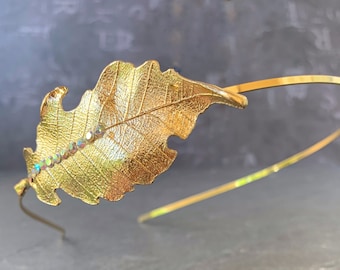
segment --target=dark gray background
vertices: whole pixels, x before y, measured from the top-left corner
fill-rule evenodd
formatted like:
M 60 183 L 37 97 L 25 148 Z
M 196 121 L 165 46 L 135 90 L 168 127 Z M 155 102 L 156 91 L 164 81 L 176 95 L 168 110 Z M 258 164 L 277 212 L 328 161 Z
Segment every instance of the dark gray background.
M 223 106 L 215 105 L 199 118 L 197 127 L 187 141 L 171 138 L 170 146 L 179 150 L 179 156 L 173 167 L 189 170 L 171 170 L 160 176 L 152 186 L 136 186 L 136 192 L 128 193 L 122 201 L 113 204 L 102 199 L 100 206 L 90 206 L 59 191 L 63 202 L 61 206 L 53 208 L 40 202 L 33 191 L 28 192 L 24 202 L 28 208 L 66 228 L 68 240 L 60 241 L 58 233 L 26 217 L 19 209 L 13 185 L 25 176 L 22 149 L 26 145 L 34 148 L 36 126 L 39 121 L 39 106 L 45 94 L 58 85 L 66 85 L 71 90 L 65 100 L 67 110 L 76 106 L 85 90 L 93 87 L 102 69 L 110 62 L 116 60 L 130 61 L 138 65 L 148 59 L 158 59 L 163 69 L 177 66 L 186 77 L 225 86 L 277 76 L 313 73 L 339 75 L 340 55 L 340 0 L 235 0 L 231 1 L 207 0 L 121 0 L 111 1 L 89 0 L 0 0 L 0 133 L 0 268 L 5 270 L 26 269 L 39 269 L 200 270 L 212 269 L 281 270 L 340 270 L 339 161 L 339 141 L 296 166 L 275 174 L 264 180 L 140 225 L 135 221 L 138 215 L 159 206 L 224 183 L 291 155 L 320 139 L 338 127 L 340 118 L 340 87 L 327 85 L 299 86 L 249 93 L 249 107 L 242 111 Z
M 99 206 L 93 207 L 60 192 L 63 203 L 58 207 L 52 207 L 39 202 L 32 191 L 28 193 L 25 203 L 29 208 L 65 227 L 67 231 L 67 240 L 61 241 L 59 233 L 30 219 L 20 211 L 15 194 L 7 191 L 12 189 L 12 183 L 22 176 L 18 173 L 10 172 L 6 173 L 0 172 L 1 187 L 0 192 L 0 270 L 72 270 L 76 269 L 89 270 L 159 270 L 340 270 L 340 217 L 339 212 L 340 198 L 339 194 L 340 190 L 339 180 L 340 168 L 326 164 L 312 166 L 306 159 L 297 166 L 287 169 L 258 182 L 159 218 L 143 224 L 138 224 L 135 219 L 139 214 L 161 205 L 220 184 L 249 172 L 244 169 L 191 171 L 170 170 L 158 178 L 152 186 L 137 186 L 137 191 L 127 194 L 123 200 L 113 203 L 103 200 Z
M 0 169 L 25 168 L 21 149 L 26 145 L 35 148 L 35 132 L 39 117 L 39 106 L 44 95 L 55 87 L 61 85 L 69 86 L 70 91 L 65 101 L 65 108 L 70 109 L 77 105 L 84 90 L 93 88 L 102 69 L 109 63 L 115 60 L 130 61 L 138 65 L 149 59 L 157 59 L 164 70 L 170 67 L 177 67 L 185 77 L 225 86 L 277 76 L 313 73 L 339 75 L 340 55 L 340 2 L 336 0 L 301 0 L 291 1 L 269 0 L 236 0 L 232 1 L 212 0 L 171 1 L 159 0 L 118 1 L 54 0 L 48 1 L 38 0 L 2 0 L 0 8 L 0 86 L 0 129 L 1 133 L 0 148 Z M 174 166 L 191 168 L 199 166 L 213 167 L 238 165 L 251 167 L 267 165 L 299 150 L 320 139 L 338 126 L 340 115 L 340 89 L 336 86 L 314 85 L 267 90 L 249 94 L 249 107 L 243 111 L 215 105 L 199 118 L 198 124 L 191 137 L 185 142 L 178 139 L 171 139 L 170 145 L 181 153 Z M 318 158 L 319 162 L 335 163 L 339 161 L 339 142 L 323 152 Z

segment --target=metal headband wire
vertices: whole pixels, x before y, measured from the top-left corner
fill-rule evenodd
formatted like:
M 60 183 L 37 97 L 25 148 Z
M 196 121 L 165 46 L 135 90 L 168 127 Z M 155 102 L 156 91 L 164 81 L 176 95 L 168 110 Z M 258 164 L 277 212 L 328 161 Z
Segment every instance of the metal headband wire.
M 261 179 L 267 176 L 293 164 L 307 157 L 320 150 L 335 140 L 340 136 L 340 129 L 337 130 L 325 138 L 306 149 L 286 159 L 261 170 L 235 180 L 228 183 L 188 197 L 163 206 L 155 209 L 143 214 L 138 217 L 138 222 L 142 223 L 146 221 L 172 212 L 188 206 L 216 196 L 235 189 Z M 251 82 L 224 88 L 226 92 L 242 93 L 269 88 L 291 85 L 316 83 L 335 84 L 340 84 L 340 77 L 324 75 L 304 75 L 300 76 L 292 76 L 275 78 Z
M 249 175 L 245 176 L 223 185 L 186 198 L 161 207 L 141 215 L 138 218 L 138 222 L 142 223 L 146 221 L 169 213 L 218 195 L 235 189 L 261 179 L 267 176 L 293 164 L 303 159 L 320 150 L 335 140 L 340 136 L 340 128 L 327 137 L 308 148 L 282 161 Z M 291 85 L 302 84 L 320 83 L 331 84 L 340 84 L 340 77 L 324 75 L 304 75 L 300 76 L 292 76 L 275 78 L 257 81 L 231 86 L 224 88 L 226 92 L 242 93 L 269 88 Z M 28 185 L 25 185 L 22 192 L 19 197 L 19 204 L 22 211 L 32 218 L 60 232 L 64 239 L 65 234 L 65 229 L 37 215 L 29 210 L 24 206 L 22 201 L 25 194 L 29 187 Z

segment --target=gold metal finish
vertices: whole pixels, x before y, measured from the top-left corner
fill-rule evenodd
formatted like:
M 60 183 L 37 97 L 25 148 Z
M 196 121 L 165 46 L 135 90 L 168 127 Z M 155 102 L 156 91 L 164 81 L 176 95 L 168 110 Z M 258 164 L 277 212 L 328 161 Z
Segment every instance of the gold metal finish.
M 148 61 L 136 68 L 131 63 L 113 62 L 104 69 L 94 89 L 85 92 L 78 106 L 70 111 L 64 111 L 62 101 L 68 90 L 66 87 L 57 87 L 44 97 L 40 110 L 41 120 L 37 128 L 37 147 L 35 152 L 30 148 L 24 149 L 28 177 L 23 179 L 15 186 L 21 209 L 31 217 L 59 231 L 64 235 L 64 229 L 38 216 L 25 208 L 21 202 L 26 191 L 32 186 L 41 202 L 56 206 L 62 202 L 55 191 L 60 188 L 70 195 L 89 204 L 98 204 L 100 197 L 114 202 L 122 198 L 126 192 L 132 191 L 135 184 L 151 184 L 157 176 L 168 169 L 176 157 L 177 152 L 167 147 L 168 136 L 175 135 L 185 140 L 194 127 L 199 114 L 204 112 L 212 103 L 220 103 L 239 108 L 247 107 L 247 98 L 239 93 L 271 87 L 305 83 L 331 83 L 340 84 L 340 77 L 314 75 L 277 78 L 249 83 L 223 88 L 213 85 L 184 78 L 171 69 L 161 73 L 158 62 Z M 139 218 L 140 222 L 159 216 L 254 181 L 291 164 L 321 148 L 325 143 L 325 139 L 317 145 L 282 162 L 245 178 L 239 179 L 226 185 L 153 211 Z M 339 135 L 338 131 L 332 135 L 333 139 Z
M 269 88 L 284 86 L 302 84 L 313 84 L 317 83 L 330 84 L 340 84 L 340 77 L 336 76 L 322 75 L 302 75 L 300 76 L 292 76 L 282 77 L 256 81 L 227 87 L 223 88 L 226 92 L 243 93 L 258 90 Z
M 213 197 L 261 179 L 273 173 L 277 172 L 281 169 L 291 165 L 312 154 L 318 151 L 339 137 L 340 130 L 338 130 L 309 148 L 290 157 L 278 163 L 249 175 L 240 178 L 226 184 L 183 199 L 155 209 L 143 214 L 138 217 L 138 222 L 142 223 L 146 221 L 169 213 Z M 291 76 L 275 78 L 257 81 L 226 87 L 223 89 L 227 92 L 242 93 L 269 88 L 292 85 L 316 83 L 335 84 L 340 84 L 340 77 L 324 75 L 302 75 L 300 76 Z
M 220 103 L 240 108 L 247 106 L 247 99 L 240 94 L 227 92 L 216 86 L 186 79 L 172 69 L 162 73 L 157 61 L 148 61 L 136 68 L 130 63 L 114 62 L 104 69 L 94 90 L 85 92 L 77 108 L 70 111 L 63 111 L 62 100 L 68 91 L 66 87 L 58 87 L 45 96 L 40 109 L 41 120 L 37 128 L 37 148 L 35 152 L 30 148 L 23 149 L 29 177 L 19 183 L 15 188 L 19 196 L 30 186 L 35 190 L 38 198 L 45 203 L 56 206 L 62 202 L 54 190 L 60 188 L 72 196 L 80 199 L 89 204 L 99 204 L 99 198 L 115 201 L 121 199 L 126 192 L 132 191 L 135 184 L 151 184 L 156 176 L 168 169 L 176 157 L 176 151 L 167 147 L 168 136 L 175 135 L 183 139 L 187 138 L 194 126 L 198 115 L 213 103 Z M 75 143 L 79 138 L 87 138 L 87 132 L 93 130 L 98 126 L 102 126 L 103 133 L 101 137 L 78 149 Z M 46 158 L 60 152 L 61 161 L 51 165 L 50 158 L 48 164 Z
M 261 179 L 267 176 L 293 164 L 307 157 L 323 148 L 335 140 L 340 136 L 340 128 L 333 133 L 310 147 L 282 161 L 256 172 L 246 176 L 240 178 L 220 186 L 186 198 L 169 204 L 153 210 L 138 217 L 138 222 L 142 223 L 148 220 L 164 215 L 188 206 L 202 201 L 216 196 L 221 194 L 238 188 L 253 182 Z

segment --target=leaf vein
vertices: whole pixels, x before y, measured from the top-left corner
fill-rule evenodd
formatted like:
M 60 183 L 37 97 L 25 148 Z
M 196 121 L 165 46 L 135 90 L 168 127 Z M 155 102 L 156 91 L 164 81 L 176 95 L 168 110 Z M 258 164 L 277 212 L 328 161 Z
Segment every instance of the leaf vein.
M 141 100 L 139 109 L 137 114 L 140 114 L 144 103 L 145 101 L 145 100 L 147 89 L 149 85 L 151 71 L 153 67 L 153 63 L 151 62 L 149 67 L 148 70 L 146 82 L 144 91 L 143 92 L 142 100 Z
M 84 153 L 81 151 L 78 152 L 81 153 L 88 161 L 94 168 L 104 179 L 107 183 L 109 183 L 109 179 L 108 179 L 106 174 L 104 173 L 99 169 L 94 161 Z M 93 182 L 92 183 L 94 182 L 95 185 L 100 192 L 100 190 L 101 189 L 95 181 L 91 181 Z M 85 172 L 85 174 L 88 179 L 90 178 Z M 81 169 L 81 166 L 78 164 L 77 164 L 80 169 Z M 76 162 L 75 158 L 74 159 Z
M 72 180 L 76 182 L 78 185 L 84 189 L 84 191 L 91 195 L 93 196 L 91 197 L 95 197 L 95 195 L 84 187 L 84 185 L 75 178 L 62 163 L 58 164 L 62 167 Z
M 119 75 L 120 62 L 118 62 L 117 65 L 117 70 L 115 74 L 115 77 L 112 83 L 109 93 L 106 98 L 102 105 L 99 113 L 98 122 L 100 121 L 103 111 L 103 110 L 106 105 L 106 102 L 107 104 L 109 98 L 111 97 L 112 93 L 113 90 L 117 81 L 118 73 Z
M 121 122 L 117 123 L 114 124 L 108 127 L 106 127 L 106 130 L 110 129 L 119 125 L 121 125 L 125 123 L 126 122 L 131 121 L 135 119 L 151 113 L 158 110 L 169 107 L 175 105 L 180 104 L 178 103 L 184 102 L 197 97 L 203 96 L 220 97 L 219 95 L 211 93 L 200 93 L 202 94 L 197 94 L 190 97 L 185 98 L 180 100 L 178 100 L 170 104 L 163 104 L 159 106 L 157 106 L 153 108 L 138 115 L 136 115 L 125 120 Z
M 146 170 L 144 171 L 146 171 L 151 174 L 154 175 L 154 173 L 142 163 L 136 158 L 135 161 L 141 166 Z M 115 139 L 111 139 L 124 151 L 126 152 L 124 153 L 130 154 L 129 151 L 124 148 L 122 144 L 119 144 Z
M 144 134 L 135 127 L 132 125 L 128 124 L 128 122 L 124 123 L 129 126 L 131 128 L 136 132 L 142 136 L 146 142 L 150 145 L 155 149 L 158 149 L 160 153 L 164 156 L 169 160 L 171 160 L 171 157 L 168 155 L 160 148 L 151 142 L 145 135 L 146 134 Z M 152 113 L 151 115 L 153 116 Z
M 124 120 L 126 119 L 129 112 L 130 107 L 131 103 L 131 100 L 133 85 L 135 77 L 135 69 L 133 69 L 133 71 L 131 83 L 130 88 L 128 92 L 128 96 L 126 109 L 124 114 L 123 119 Z

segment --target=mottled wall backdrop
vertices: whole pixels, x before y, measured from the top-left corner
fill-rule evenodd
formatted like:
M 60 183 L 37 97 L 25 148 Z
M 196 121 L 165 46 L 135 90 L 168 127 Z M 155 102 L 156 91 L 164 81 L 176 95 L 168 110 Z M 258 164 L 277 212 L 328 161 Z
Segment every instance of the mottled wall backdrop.
M 163 68 L 178 67 L 184 76 L 224 86 L 277 76 L 314 73 L 340 75 L 340 0 L 233 0 L 229 1 L 215 0 L 188 0 L 184 1 L 152 0 L 125 1 L 77 0 L 1 0 L 0 5 L 0 70 L 0 129 L 1 133 L 0 148 L 0 169 L 24 168 L 22 150 L 24 146 L 35 146 L 35 131 L 39 118 L 39 106 L 44 95 L 58 85 L 66 85 L 71 89 L 65 101 L 65 108 L 70 109 L 77 105 L 84 90 L 92 88 L 105 65 L 114 60 L 130 61 L 138 65 L 148 59 L 157 59 Z M 199 118 L 198 125 L 187 141 L 171 138 L 170 145 L 180 151 L 176 167 L 215 166 L 263 166 L 279 160 L 311 144 L 339 126 L 340 114 L 340 86 L 311 85 L 260 91 L 248 94 L 250 106 L 243 111 L 215 105 Z M 340 161 L 339 141 L 315 157 L 317 161 L 336 163 Z

